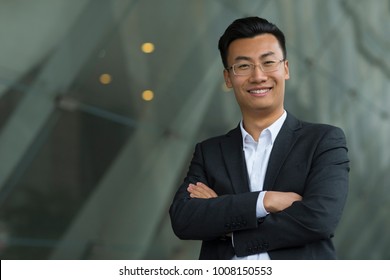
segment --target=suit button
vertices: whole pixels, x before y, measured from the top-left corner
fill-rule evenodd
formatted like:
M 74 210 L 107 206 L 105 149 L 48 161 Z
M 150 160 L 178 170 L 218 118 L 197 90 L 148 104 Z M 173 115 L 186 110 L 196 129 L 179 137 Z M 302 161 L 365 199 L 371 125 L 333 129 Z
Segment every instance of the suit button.
M 266 218 L 259 218 L 257 219 L 258 223 L 263 223 L 265 219 Z

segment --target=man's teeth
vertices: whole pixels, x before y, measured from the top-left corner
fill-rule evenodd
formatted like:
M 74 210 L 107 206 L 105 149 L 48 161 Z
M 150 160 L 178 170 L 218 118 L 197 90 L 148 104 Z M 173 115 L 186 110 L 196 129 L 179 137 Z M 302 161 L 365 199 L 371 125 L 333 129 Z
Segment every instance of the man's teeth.
M 250 90 L 250 93 L 255 94 L 263 94 L 269 91 L 271 89 L 259 89 L 257 90 Z

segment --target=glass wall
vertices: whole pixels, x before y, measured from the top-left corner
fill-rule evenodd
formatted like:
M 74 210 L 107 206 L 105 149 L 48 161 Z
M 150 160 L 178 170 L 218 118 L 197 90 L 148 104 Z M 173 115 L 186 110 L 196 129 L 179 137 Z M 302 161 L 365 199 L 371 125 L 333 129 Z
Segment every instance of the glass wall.
M 286 34 L 291 79 L 287 82 L 286 109 L 303 120 L 334 124 L 343 128 L 347 136 L 351 166 L 350 194 L 343 218 L 334 239 L 341 259 L 390 259 L 390 221 L 387 217 L 390 207 L 390 152 L 386 144 L 390 134 L 389 103 L 390 58 L 387 53 L 390 45 L 389 1 L 321 0 L 234 1 L 178 0 L 76 0 L 23 0 L 19 1 L 0 1 L 0 171 L 0 252 L 2 259 L 197 259 L 199 248 L 199 241 L 180 241 L 172 232 L 168 215 L 168 209 L 175 191 L 185 175 L 195 144 L 202 139 L 225 133 L 239 123 L 240 115 L 233 93 L 224 86 L 223 69 L 217 48 L 217 41 L 228 24 L 238 17 L 253 15 L 264 17 L 277 24 Z

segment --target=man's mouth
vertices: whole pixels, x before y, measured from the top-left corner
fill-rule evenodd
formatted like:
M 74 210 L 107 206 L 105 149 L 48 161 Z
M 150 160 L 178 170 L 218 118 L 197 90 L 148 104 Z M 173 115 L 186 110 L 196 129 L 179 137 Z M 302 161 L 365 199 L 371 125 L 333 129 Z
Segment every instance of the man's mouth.
M 272 88 L 263 88 L 261 89 L 254 89 L 248 90 L 249 93 L 253 95 L 257 95 L 262 96 L 266 95 Z

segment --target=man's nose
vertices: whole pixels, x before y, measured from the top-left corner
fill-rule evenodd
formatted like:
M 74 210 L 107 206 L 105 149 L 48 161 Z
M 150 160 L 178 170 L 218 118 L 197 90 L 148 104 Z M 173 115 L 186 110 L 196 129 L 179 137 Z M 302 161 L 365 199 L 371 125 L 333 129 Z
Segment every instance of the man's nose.
M 252 71 L 251 75 L 251 79 L 254 80 L 262 80 L 260 81 L 266 80 L 268 76 L 266 74 L 261 68 L 260 65 L 254 65 L 253 71 Z

